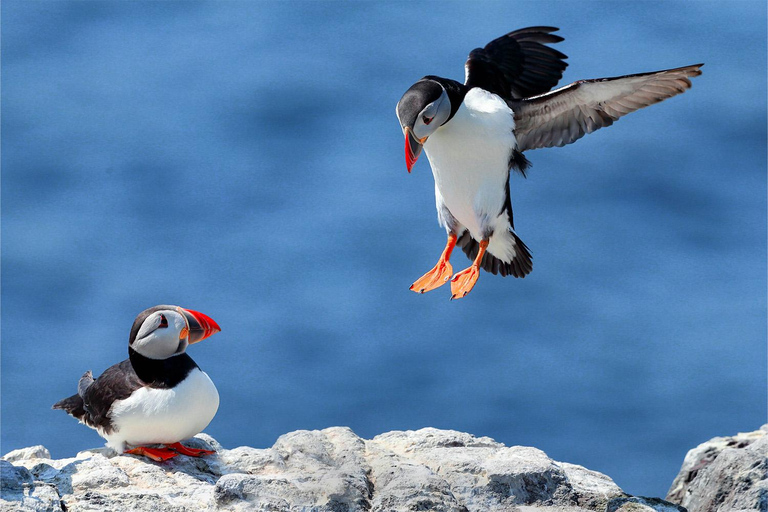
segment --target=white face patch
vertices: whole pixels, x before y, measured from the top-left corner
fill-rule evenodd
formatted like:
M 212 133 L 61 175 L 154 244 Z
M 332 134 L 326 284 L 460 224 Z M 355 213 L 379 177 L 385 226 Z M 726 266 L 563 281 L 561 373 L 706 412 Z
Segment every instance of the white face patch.
M 451 109 L 451 103 L 445 90 L 443 89 L 441 96 L 436 100 L 428 105 L 420 112 L 415 121 L 413 128 L 414 135 L 419 139 L 423 139 L 429 136 L 433 133 L 447 120 L 450 115 Z
M 187 321 L 181 313 L 173 310 L 164 310 L 154 312 L 145 319 L 140 328 L 132 345 L 133 349 L 140 354 L 151 359 L 164 359 L 185 352 L 188 342 L 188 330 Z

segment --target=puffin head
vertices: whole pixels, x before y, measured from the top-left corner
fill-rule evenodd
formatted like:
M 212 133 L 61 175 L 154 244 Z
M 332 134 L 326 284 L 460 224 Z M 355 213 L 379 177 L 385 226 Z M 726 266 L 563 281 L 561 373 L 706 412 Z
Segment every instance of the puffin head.
M 396 113 L 405 137 L 405 155 L 408 172 L 410 172 L 421 152 L 422 148 L 428 137 L 450 118 L 452 110 L 450 99 L 443 85 L 430 77 L 424 77 L 408 89 L 397 104 Z
M 134 322 L 130 332 L 129 347 L 147 358 L 160 360 L 184 353 L 188 345 L 198 342 L 221 330 L 217 323 L 209 317 L 199 312 L 171 305 L 160 305 L 145 310 L 138 315 Z

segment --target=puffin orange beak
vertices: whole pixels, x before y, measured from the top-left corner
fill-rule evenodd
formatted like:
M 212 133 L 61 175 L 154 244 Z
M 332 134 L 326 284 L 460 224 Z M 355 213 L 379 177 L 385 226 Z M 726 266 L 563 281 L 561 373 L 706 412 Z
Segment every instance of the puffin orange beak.
M 202 313 L 184 308 L 180 308 L 188 322 L 189 326 L 189 344 L 194 344 L 216 333 L 221 331 L 221 329 L 215 321 L 206 315 Z
M 410 173 L 413 166 L 417 160 L 423 148 L 423 144 L 426 140 L 426 137 L 422 140 L 417 139 L 413 134 L 410 128 L 406 127 L 404 130 L 405 134 L 405 158 L 408 172 Z

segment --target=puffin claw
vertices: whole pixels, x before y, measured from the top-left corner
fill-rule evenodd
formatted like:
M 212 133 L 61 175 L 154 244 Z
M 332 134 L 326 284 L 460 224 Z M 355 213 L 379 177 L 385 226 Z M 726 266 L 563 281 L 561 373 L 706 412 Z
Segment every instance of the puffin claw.
M 474 288 L 479 276 L 479 269 L 474 264 L 466 269 L 456 274 L 451 281 L 452 296 L 450 300 L 463 298 Z
M 453 272 L 451 264 L 447 261 L 441 260 L 428 272 L 411 285 L 410 290 L 421 294 L 435 289 L 443 285 L 449 281 Z

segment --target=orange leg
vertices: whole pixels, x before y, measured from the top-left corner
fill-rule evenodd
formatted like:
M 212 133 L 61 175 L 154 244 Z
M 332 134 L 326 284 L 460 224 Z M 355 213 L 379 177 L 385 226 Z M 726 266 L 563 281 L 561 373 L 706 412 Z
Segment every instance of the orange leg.
M 202 449 L 198 449 L 187 447 L 183 445 L 179 442 L 173 444 L 167 445 L 167 448 L 175 451 L 183 455 L 195 457 L 201 457 L 204 455 L 211 455 L 217 453 L 214 451 Z
M 456 244 L 458 237 L 454 234 L 449 234 L 446 246 L 438 262 L 433 269 L 428 272 L 411 285 L 410 289 L 417 293 L 424 293 L 439 287 L 448 282 L 452 274 L 452 267 L 449 261 L 452 251 Z
M 479 250 L 477 256 L 471 266 L 455 275 L 451 282 L 452 300 L 462 298 L 470 292 L 476 283 L 479 276 L 479 268 L 489 243 L 489 240 L 482 240 L 479 244 Z
M 123 453 L 145 456 L 158 462 L 163 462 L 178 455 L 175 451 L 170 450 L 166 448 L 152 448 L 140 446 L 126 451 Z

